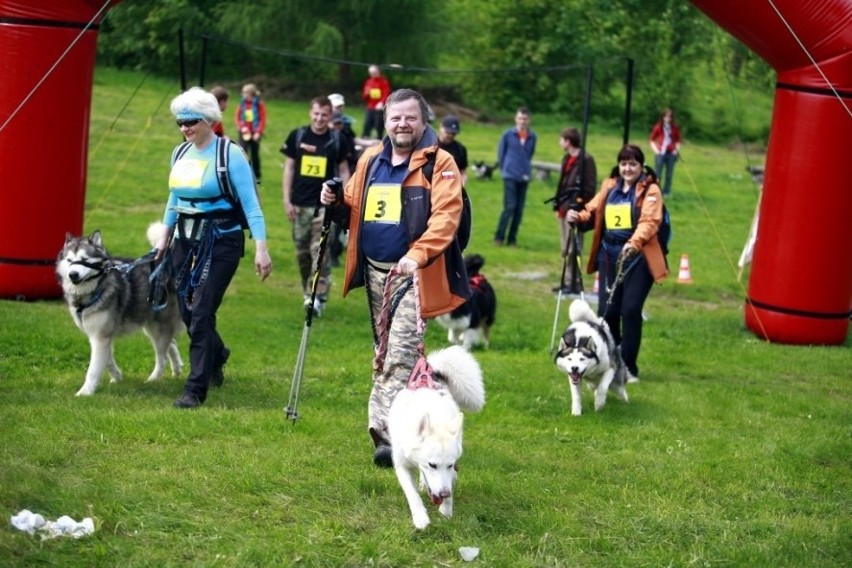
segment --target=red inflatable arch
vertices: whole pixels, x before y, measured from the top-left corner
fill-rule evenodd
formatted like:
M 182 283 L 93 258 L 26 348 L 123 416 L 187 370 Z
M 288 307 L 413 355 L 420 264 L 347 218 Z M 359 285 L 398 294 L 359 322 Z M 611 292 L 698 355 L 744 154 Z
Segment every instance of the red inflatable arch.
M 0 154 L 0 211 L 4 212 L 0 226 L 0 297 L 33 299 L 55 297 L 61 292 L 54 275 L 54 263 L 67 231 L 79 235 L 83 224 L 91 95 L 98 23 L 108 9 L 121 0 L 42 0 L 20 1 L 0 0 Z
M 797 344 L 842 344 L 847 335 L 852 304 L 852 239 L 850 235 L 852 212 L 852 194 L 845 171 L 850 162 L 849 134 L 852 125 L 852 0 L 692 0 L 693 4 L 765 60 L 777 71 L 777 84 L 757 234 L 745 307 L 745 323 L 756 335 L 774 342 Z

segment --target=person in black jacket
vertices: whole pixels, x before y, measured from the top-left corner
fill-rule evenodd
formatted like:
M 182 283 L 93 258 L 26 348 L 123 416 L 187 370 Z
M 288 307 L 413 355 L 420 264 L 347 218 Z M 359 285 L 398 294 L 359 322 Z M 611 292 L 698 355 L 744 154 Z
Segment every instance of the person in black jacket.
M 569 127 L 563 130 L 560 136 L 560 145 L 565 153 L 562 162 L 561 173 L 556 192 L 554 204 L 556 218 L 559 224 L 561 237 L 560 242 L 562 255 L 568 257 L 568 263 L 559 286 L 553 290 L 576 294 L 582 291 L 582 276 L 576 257 L 583 255 L 583 234 L 578 231 L 573 232 L 576 238 L 572 238 L 571 225 L 565 217 L 570 208 L 580 209 L 595 196 L 597 185 L 596 165 L 594 158 L 582 148 L 581 135 L 576 128 Z

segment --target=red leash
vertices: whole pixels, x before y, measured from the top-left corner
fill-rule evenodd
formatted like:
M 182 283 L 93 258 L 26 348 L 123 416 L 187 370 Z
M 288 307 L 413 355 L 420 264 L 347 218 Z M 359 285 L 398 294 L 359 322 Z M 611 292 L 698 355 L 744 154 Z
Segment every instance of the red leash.
M 433 369 L 426 359 L 424 342 L 425 324 L 421 314 L 421 306 L 418 274 L 416 269 L 411 278 L 411 284 L 414 294 L 416 317 L 416 330 L 419 341 L 417 347 L 418 358 L 408 379 L 407 388 L 413 390 L 421 388 L 437 388 L 433 378 Z M 393 280 L 400 275 L 396 265 L 387 273 L 382 301 L 382 306 L 377 323 L 378 343 L 376 347 L 376 353 L 373 364 L 374 371 L 380 372 L 383 370 L 384 362 L 387 352 L 390 323 L 390 310 Z

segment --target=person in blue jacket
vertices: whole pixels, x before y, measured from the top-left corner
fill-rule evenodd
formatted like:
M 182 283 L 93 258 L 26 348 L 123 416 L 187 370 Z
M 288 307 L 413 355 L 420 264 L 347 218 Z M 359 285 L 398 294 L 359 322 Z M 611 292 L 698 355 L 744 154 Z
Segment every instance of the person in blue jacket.
M 257 195 L 254 176 L 247 157 L 240 147 L 227 141 L 229 180 L 239 202 L 233 202 L 224 196 L 216 169 L 219 137 L 214 134 L 212 126 L 221 120 L 221 113 L 215 95 L 195 86 L 171 101 L 171 109 L 179 129 L 189 145 L 181 144 L 172 152 L 169 186 L 170 192 L 162 222 L 170 229 L 155 245 L 158 258 L 163 256 L 171 243 L 170 257 L 176 280 L 180 310 L 190 338 L 190 371 L 181 396 L 173 403 L 178 409 L 196 408 L 205 402 L 210 384 L 220 386 L 224 379 L 222 368 L 231 353 L 216 330 L 216 313 L 244 253 L 245 237 L 236 207 L 241 207 L 255 243 L 255 271 L 263 281 L 271 272 L 271 260 L 267 249 L 265 221 Z
M 530 111 L 525 107 L 519 107 L 515 116 L 515 127 L 506 130 L 502 135 L 498 145 L 497 161 L 504 183 L 504 205 L 495 234 L 494 241 L 496 245 L 516 246 L 517 234 L 522 218 L 529 182 L 531 177 L 532 161 L 536 145 L 536 134 L 529 129 Z

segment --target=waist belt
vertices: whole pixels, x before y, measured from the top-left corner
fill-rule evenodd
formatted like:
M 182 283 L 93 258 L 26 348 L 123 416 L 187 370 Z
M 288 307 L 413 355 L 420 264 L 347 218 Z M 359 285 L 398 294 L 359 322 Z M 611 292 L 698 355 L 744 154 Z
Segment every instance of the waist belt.
M 608 244 L 615 245 L 623 245 L 630 239 L 612 236 L 604 234 L 603 241 Z
M 208 226 L 214 225 L 223 230 L 228 230 L 232 229 L 239 224 L 233 212 L 212 212 L 208 213 L 186 214 L 183 213 L 179 214 L 176 225 L 178 238 L 185 241 L 197 241 L 203 238 Z
M 378 261 L 371 259 L 367 256 L 366 260 L 370 267 L 382 273 L 387 273 L 398 263 L 392 262 Z

